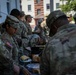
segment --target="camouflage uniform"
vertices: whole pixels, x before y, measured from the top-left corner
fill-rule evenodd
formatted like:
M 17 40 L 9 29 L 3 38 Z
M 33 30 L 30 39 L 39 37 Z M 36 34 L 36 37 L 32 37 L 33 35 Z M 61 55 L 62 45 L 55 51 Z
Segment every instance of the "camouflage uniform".
M 27 29 L 24 23 L 20 20 L 19 21 L 19 27 L 17 31 L 16 35 L 20 35 L 18 36 L 24 38 L 27 36 Z
M 31 35 L 32 33 L 32 29 L 30 25 L 31 22 L 33 17 L 30 15 L 26 15 L 25 18 L 26 21 L 24 22 L 26 27 L 27 27 L 28 33 L 26 34 Z
M 28 25 L 26 22 L 24 22 L 26 27 L 27 27 L 28 32 L 27 30 L 27 36 L 29 39 L 29 44 L 32 48 L 33 47 L 37 44 L 38 44 L 38 41 L 40 37 L 38 36 L 40 35 L 34 34 L 32 33 L 32 29 L 29 23 Z
M 44 20 L 41 24 L 41 26 L 46 36 L 47 35 L 49 34 L 49 29 L 46 24 L 46 20 Z
M 23 51 L 23 49 L 22 51 L 20 46 L 19 48 L 19 46 L 16 39 L 14 38 L 15 34 L 12 35 L 12 36 L 8 34 L 6 30 L 5 31 L 1 36 L 1 38 L 4 42 L 5 43 L 9 43 L 11 45 L 12 53 L 12 57 L 15 64 L 17 63 L 18 65 L 18 57 L 22 55 Z M 13 26 L 12 27 L 17 29 L 19 26 L 19 20 L 13 16 L 7 16 L 5 23 L 7 22 L 11 25 L 9 26 Z M 9 47 L 8 49 L 10 49 Z
M 24 22 L 26 27 L 27 27 L 28 32 L 26 33 L 29 35 L 33 34 L 32 33 L 32 29 L 29 23 L 28 25 L 26 22 Z
M 11 36 L 6 32 L 5 32 L 1 35 L 1 39 L 2 39 L 4 43 L 6 43 L 10 44 L 11 47 L 6 46 L 8 50 L 12 50 L 11 55 L 12 53 L 13 62 L 16 64 L 18 64 L 18 47 L 16 42 L 15 44 L 15 42 Z
M 38 25 L 36 26 L 34 32 L 35 32 L 39 35 L 42 40 L 43 38 L 43 42 L 46 43 L 46 39 L 47 39 L 46 35 L 42 27 L 41 28 L 41 24 L 42 20 L 39 19 Z
M 27 36 L 27 32 L 28 32 L 27 28 L 24 23 L 20 20 L 19 21 L 19 26 L 17 31 L 16 36 L 20 38 L 22 42 L 23 47 L 27 47 L 29 42 L 29 40 Z
M 12 46 L 10 46 L 6 43 L 4 44 L 1 40 L 0 38 L 0 74 L 3 75 L 14 75 L 13 67 L 12 54 L 11 55 L 12 50 L 10 49 L 9 51 L 6 47 L 7 44 L 10 48 Z
M 15 43 L 12 37 L 5 31 L 1 36 L 0 45 L 0 71 L 1 75 L 14 75 L 14 69 L 13 65 L 16 64 L 18 65 L 18 52 L 17 45 L 15 45 Z M 18 23 L 17 21 L 19 21 L 17 19 L 12 16 L 8 15 L 5 22 L 9 22 L 10 25 L 12 25 L 12 27 L 16 28 Z M 1 43 L 1 39 L 3 42 L 4 43 Z
M 28 29 L 26 25 L 27 24 L 21 21 L 19 21 L 19 26 L 16 36 L 20 37 L 21 38 L 23 47 L 26 49 L 27 46 L 31 46 L 31 47 L 35 45 L 36 44 L 37 44 L 39 37 L 39 36 L 34 34 L 34 36 L 31 32 L 30 34 L 27 33 L 31 31 L 28 31 Z
M 56 34 L 52 37 L 50 39 L 45 48 L 45 49 L 42 54 L 41 61 L 41 65 L 40 67 L 41 71 L 41 75 L 76 75 L 76 25 L 71 24 L 68 24 L 64 25 L 59 28 L 58 29 Z M 59 16 L 60 15 L 61 17 L 61 13 L 54 14 L 54 11 L 52 14 L 54 15 L 49 15 L 49 18 L 47 20 L 51 19 L 51 16 L 54 16 L 52 20 L 52 22 L 50 21 L 51 23 L 49 24 L 51 25 L 54 19 L 54 22 Z M 58 12 L 60 12 L 59 10 Z

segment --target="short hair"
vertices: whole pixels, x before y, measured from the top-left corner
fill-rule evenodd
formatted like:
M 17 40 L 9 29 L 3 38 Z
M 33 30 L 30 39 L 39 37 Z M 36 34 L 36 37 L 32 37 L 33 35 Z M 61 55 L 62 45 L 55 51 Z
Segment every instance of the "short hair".
M 16 17 L 16 19 L 19 15 L 20 17 L 20 11 L 17 9 L 12 9 L 10 13 L 10 15 L 12 15 Z
M 26 21 L 27 19 L 28 18 L 34 18 L 30 15 L 26 15 L 25 18 Z

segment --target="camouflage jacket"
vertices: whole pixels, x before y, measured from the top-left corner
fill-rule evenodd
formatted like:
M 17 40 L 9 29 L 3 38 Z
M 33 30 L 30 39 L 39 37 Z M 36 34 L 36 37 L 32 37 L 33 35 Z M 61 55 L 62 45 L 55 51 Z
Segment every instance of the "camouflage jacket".
M 11 55 L 12 50 L 10 49 L 9 51 L 6 46 L 6 44 L 9 48 L 10 47 L 9 43 L 3 43 L 0 38 L 0 74 L 3 75 L 14 75 L 13 67 L 12 54 Z
M 20 36 L 21 38 L 25 38 L 27 36 L 27 32 L 28 32 L 27 28 L 24 23 L 20 20 L 19 23 L 19 25 L 16 35 Z
M 24 22 L 25 26 L 26 26 L 28 31 L 27 34 L 30 35 L 32 34 L 32 29 L 29 23 L 28 25 L 26 22 Z
M 35 32 L 39 35 L 42 40 L 43 38 L 43 41 L 45 44 L 47 37 L 43 29 L 40 25 L 37 25 L 35 28 L 34 32 Z
M 16 36 L 19 37 L 22 41 L 22 43 L 23 47 L 27 47 L 29 42 L 29 40 L 27 36 L 27 32 L 28 32 L 27 28 L 23 22 L 21 21 L 19 21 L 19 26 L 17 30 Z
M 32 34 L 28 35 L 28 32 L 30 32 L 26 26 L 26 23 L 25 23 L 21 21 L 20 22 L 20 23 L 16 36 L 20 37 L 22 41 L 22 45 L 25 49 L 27 46 L 31 46 L 37 43 L 38 41 L 37 42 L 36 39 L 37 37 L 37 41 L 39 38 L 39 36 L 34 34 L 35 35 Z
M 40 69 L 41 73 L 41 75 L 76 75 L 76 25 L 70 24 L 66 24 L 68 25 L 65 25 L 59 28 L 56 34 L 51 38 L 50 39 L 45 48 L 43 51 L 41 59 Z
M 6 44 L 6 48 L 9 50 L 11 55 L 12 55 L 13 63 L 18 64 L 18 51 L 19 53 L 17 44 L 11 36 L 6 32 L 4 32 L 1 36 L 2 41 Z M 7 44 L 8 44 L 8 45 L 7 46 Z

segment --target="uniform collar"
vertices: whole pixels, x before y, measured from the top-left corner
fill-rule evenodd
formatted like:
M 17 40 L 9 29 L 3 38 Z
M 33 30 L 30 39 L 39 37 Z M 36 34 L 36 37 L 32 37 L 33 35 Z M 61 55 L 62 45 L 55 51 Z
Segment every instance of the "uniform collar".
M 57 32 L 62 31 L 60 30 L 67 29 L 76 28 L 76 25 L 74 24 L 68 24 L 70 23 L 66 24 L 58 28 Z

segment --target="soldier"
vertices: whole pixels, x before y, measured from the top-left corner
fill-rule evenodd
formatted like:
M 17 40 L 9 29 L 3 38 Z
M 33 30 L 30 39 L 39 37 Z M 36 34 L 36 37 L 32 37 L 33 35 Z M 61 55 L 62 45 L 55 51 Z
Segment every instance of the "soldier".
M 24 12 L 25 11 L 20 11 L 20 17 L 21 21 L 23 21 L 24 23 L 25 19 L 25 15 L 26 16 Z
M 49 30 L 46 24 L 47 15 L 46 17 L 45 15 L 43 22 L 42 20 L 41 26 L 44 31 L 45 35 L 48 36 L 49 32 Z
M 73 17 L 75 22 L 76 25 L 76 12 Z
M 74 24 L 76 23 L 73 21 L 73 19 L 72 14 L 67 14 L 67 18 L 69 22 L 69 23 Z
M 23 47 L 25 48 L 29 46 L 33 46 L 41 41 L 40 40 L 40 39 L 38 35 L 37 34 L 35 38 L 34 39 L 32 35 L 28 35 L 27 31 L 28 33 L 28 31 L 25 24 L 22 22 L 20 18 L 22 17 L 20 16 L 21 14 L 19 10 L 15 9 L 13 9 L 10 14 L 11 15 L 16 16 L 14 17 L 18 18 L 19 22 L 19 27 L 16 34 L 18 36 L 21 38 Z M 18 11 L 19 14 L 17 14 Z
M 41 24 L 43 20 L 42 18 L 38 20 L 38 24 L 35 28 L 34 32 L 38 34 L 42 40 L 43 44 L 47 43 L 46 42 L 46 36 L 44 31 L 42 27 L 41 28 Z
M 41 74 L 42 75 L 76 75 L 76 25 L 72 24 L 69 24 L 69 23 L 66 16 L 62 11 L 58 10 L 51 12 L 47 18 L 46 22 L 48 27 L 49 27 L 50 31 L 50 36 L 51 36 L 44 50 L 43 51 L 41 58 L 40 68 Z
M 6 45 L 10 46 L 8 44 L 4 44 L 0 38 L 0 74 L 3 75 L 14 75 L 14 73 L 13 66 L 14 68 L 13 64 L 11 52 L 11 50 L 9 51 L 6 47 Z
M 14 67 L 14 71 L 16 75 L 20 75 L 19 74 L 21 70 L 24 74 L 25 75 L 29 75 L 31 74 L 27 71 L 28 70 L 23 67 L 24 66 L 19 65 L 19 60 L 18 59 L 20 50 L 19 52 L 19 48 L 18 45 L 15 39 L 13 38 L 14 34 L 16 34 L 19 22 L 19 20 L 13 16 L 9 15 L 8 15 L 6 19 L 4 25 L 3 23 L 3 28 L 5 28 L 5 30 L 3 34 L 2 33 L 1 38 L 6 45 L 6 47 L 10 53 L 9 55 L 12 56 L 10 58 L 12 59 Z
M 26 23 L 27 24 L 25 24 L 28 30 L 28 35 L 31 35 L 32 33 L 32 29 L 29 23 L 31 23 L 33 17 L 30 15 L 26 15 L 25 17 Z
M 19 21 L 19 27 L 16 34 L 17 35 L 22 38 L 26 38 L 27 40 L 26 35 L 27 37 L 27 30 L 24 23 L 23 23 L 21 18 L 24 17 L 20 14 L 23 14 L 17 9 L 13 9 L 10 14 L 11 15 L 15 16 Z
M 33 45 L 38 44 L 39 44 L 39 41 L 41 44 L 41 39 L 39 35 L 34 32 L 32 32 L 32 29 L 30 25 L 31 22 L 33 17 L 30 15 L 26 15 L 25 18 L 26 21 L 25 24 L 28 30 L 28 32 L 27 33 L 31 40 L 30 39 L 30 44 L 32 45 L 35 44 Z M 40 38 L 40 41 L 37 39 Z M 38 40 L 38 41 L 37 42 L 37 40 Z
M 12 15 L 16 17 L 19 21 L 19 25 L 16 33 L 14 37 L 17 41 L 19 46 L 23 48 L 24 54 L 26 54 L 28 57 L 30 55 L 30 51 L 29 51 L 25 48 L 28 47 L 29 40 L 27 36 L 27 29 L 24 23 L 23 22 L 23 17 L 26 15 L 22 12 L 21 12 L 17 9 L 13 9 L 10 13 L 10 15 Z

